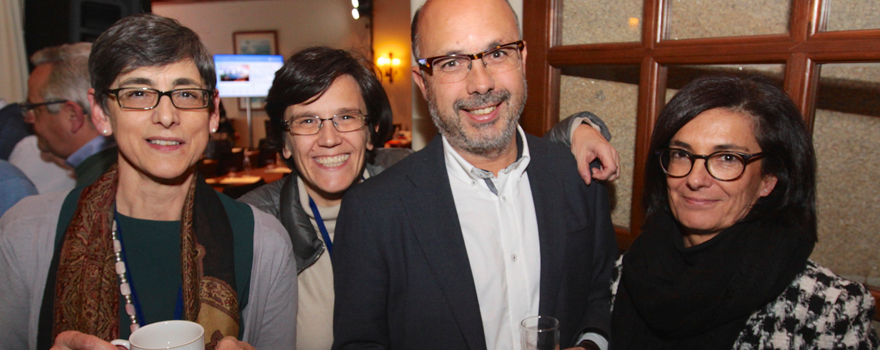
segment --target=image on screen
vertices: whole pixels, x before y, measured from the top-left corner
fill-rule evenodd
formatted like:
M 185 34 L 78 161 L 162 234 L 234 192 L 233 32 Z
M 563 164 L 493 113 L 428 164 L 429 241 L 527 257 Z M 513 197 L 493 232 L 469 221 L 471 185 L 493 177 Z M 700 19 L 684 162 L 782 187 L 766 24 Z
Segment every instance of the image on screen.
M 273 81 L 275 72 L 283 66 L 283 55 L 242 55 L 216 54 L 214 58 L 218 82 L 217 87 L 221 97 L 265 97 Z

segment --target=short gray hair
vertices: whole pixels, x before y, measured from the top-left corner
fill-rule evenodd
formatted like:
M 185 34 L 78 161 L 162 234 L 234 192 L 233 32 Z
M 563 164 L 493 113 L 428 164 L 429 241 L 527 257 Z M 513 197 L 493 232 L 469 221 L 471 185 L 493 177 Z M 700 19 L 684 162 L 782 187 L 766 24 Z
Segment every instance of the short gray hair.
M 196 33 L 191 29 L 180 24 L 177 20 L 148 13 L 134 15 L 122 18 L 101 34 L 95 42 L 89 62 L 89 69 L 95 102 L 106 110 L 106 100 L 110 87 L 119 75 L 144 67 L 162 67 L 190 59 L 195 65 L 207 89 L 213 93 L 216 86 L 215 68 L 213 58 Z M 214 104 L 210 102 L 207 109 L 213 112 Z
M 39 92 L 45 101 L 56 100 L 66 100 L 74 102 L 81 106 L 84 114 L 89 115 L 90 111 L 87 95 L 89 87 L 88 56 L 91 50 L 92 43 L 81 42 L 73 44 L 65 44 L 42 49 L 33 54 L 30 58 L 31 63 L 35 66 L 43 64 L 52 64 L 52 69 L 45 87 Z M 58 105 L 48 105 L 47 107 L 51 113 L 58 113 L 62 107 Z

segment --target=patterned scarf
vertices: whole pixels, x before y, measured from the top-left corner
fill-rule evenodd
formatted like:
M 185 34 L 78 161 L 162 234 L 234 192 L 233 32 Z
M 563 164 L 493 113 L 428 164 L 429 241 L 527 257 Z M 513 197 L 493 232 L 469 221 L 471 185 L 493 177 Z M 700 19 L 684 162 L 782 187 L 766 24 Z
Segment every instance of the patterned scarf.
M 107 340 L 118 338 L 119 322 L 120 286 L 116 272 L 111 231 L 118 180 L 117 168 L 115 164 L 94 183 L 83 190 L 74 216 L 67 228 L 58 260 L 55 286 L 53 338 L 63 331 L 75 330 Z M 215 191 L 205 183 L 201 176 L 196 175 L 188 189 L 181 218 L 181 249 L 184 319 L 200 323 L 205 329 L 207 349 L 212 349 L 223 336 L 238 336 L 240 324 L 239 310 L 235 285 L 233 253 L 233 235 L 224 209 Z
M 723 231 L 709 241 L 693 247 L 684 247 L 682 231 L 671 214 L 662 212 L 646 222 L 643 232 L 624 256 L 621 278 L 612 313 L 612 349 L 730 349 L 752 313 L 779 296 L 783 291 L 805 267 L 814 244 L 803 232 L 782 220 L 749 221 L 737 223 Z

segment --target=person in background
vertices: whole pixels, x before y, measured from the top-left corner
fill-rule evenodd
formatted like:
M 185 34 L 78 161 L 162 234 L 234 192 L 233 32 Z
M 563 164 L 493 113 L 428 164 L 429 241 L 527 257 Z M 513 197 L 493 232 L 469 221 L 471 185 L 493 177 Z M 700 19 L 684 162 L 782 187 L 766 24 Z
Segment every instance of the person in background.
M 571 151 L 525 133 L 518 124 L 526 96 L 525 65 L 528 51 L 519 31 L 516 16 L 507 1 L 428 0 L 413 16 L 412 46 L 419 65 L 411 70 L 441 134 L 422 150 L 406 158 L 378 176 L 346 191 L 339 214 L 333 260 L 335 291 L 334 349 L 521 349 L 519 326 L 522 319 L 539 314 L 559 319 L 561 346 L 605 349 L 610 329 L 610 280 L 617 247 L 610 216 L 608 192 L 601 183 L 584 184 Z M 586 132 L 599 133 L 585 125 Z
M 228 119 L 226 111 L 221 101 L 220 108 L 220 120 L 217 132 L 213 135 L 212 139 L 228 140 L 232 144 L 234 144 L 236 136 L 235 131 L 233 124 L 230 119 Z
M 616 297 L 613 305 L 612 349 L 875 349 L 880 345 L 871 325 L 875 302 L 865 286 L 844 279 L 809 258 L 817 239 L 816 216 L 816 161 L 810 134 L 798 109 L 783 91 L 764 77 L 704 76 L 685 85 L 662 110 L 654 129 L 646 163 L 644 204 L 648 211 L 642 232 L 622 259 L 622 269 L 614 282 Z
M 9 162 L 21 170 L 34 185 L 40 194 L 59 191 L 68 191 L 76 187 L 75 170 L 62 159 L 49 152 L 40 150 L 38 145 L 39 141 L 37 135 L 28 135 L 18 142 L 10 155 Z
M 32 195 L 37 194 L 37 190 L 34 186 L 20 170 L 10 163 L 0 159 L 0 218 L 11 207 L 23 198 Z
M 30 134 L 29 129 L 27 125 L 22 117 L 20 104 L 16 103 L 11 103 L 7 104 L 5 100 L 0 99 L 0 160 L 4 160 L 8 161 L 13 149 L 19 141 Z
M 21 171 L 35 187 L 39 193 L 46 193 L 56 191 L 66 191 L 72 189 L 75 185 L 74 170 L 64 163 L 64 159 L 59 158 L 48 152 L 40 151 L 37 145 L 37 138 L 33 133 L 29 124 L 25 122 L 20 103 L 12 103 L 0 107 L 0 160 L 6 160 Z M 0 106 L 5 103 L 0 99 Z
M 234 145 L 234 129 L 232 128 L 232 124 L 227 117 L 225 109 L 222 102 L 219 105 L 219 111 L 220 121 L 217 131 L 211 134 L 211 138 L 206 148 L 205 157 L 207 159 L 220 160 L 226 158 L 231 158 L 231 152 Z M 208 176 L 216 176 L 216 174 Z
M 40 150 L 51 153 L 65 160 L 75 171 L 77 187 L 90 184 L 115 163 L 118 152 L 115 148 L 115 142 L 108 129 L 99 129 L 92 123 L 87 94 L 89 83 L 88 60 L 92 44 L 85 42 L 45 48 L 31 55 L 31 62 L 35 67 L 28 79 L 28 101 L 20 106 L 26 122 L 33 124 Z
M 95 42 L 89 60 L 91 88 L 87 90 L 93 124 L 108 135 L 115 135 L 118 145 L 118 162 L 91 184 L 72 191 L 24 198 L 0 219 L 0 335 L 5 349 L 117 349 L 107 341 L 128 336 L 143 325 L 172 318 L 197 322 L 204 327 L 207 349 L 277 349 L 294 348 L 297 290 L 296 267 L 289 238 L 277 219 L 243 203 L 237 202 L 213 190 L 195 170 L 211 134 L 218 126 L 218 98 L 213 60 L 195 32 L 172 19 L 150 14 L 125 17 L 106 30 Z

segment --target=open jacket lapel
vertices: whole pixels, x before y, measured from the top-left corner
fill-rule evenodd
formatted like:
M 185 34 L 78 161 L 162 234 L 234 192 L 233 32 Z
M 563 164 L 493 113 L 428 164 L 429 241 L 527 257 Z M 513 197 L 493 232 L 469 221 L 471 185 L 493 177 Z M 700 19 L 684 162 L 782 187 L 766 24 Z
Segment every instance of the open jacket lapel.
M 283 179 L 284 183 L 279 194 L 280 198 L 280 220 L 285 228 L 287 228 L 293 245 L 294 255 L 297 265 L 297 274 L 301 273 L 304 269 L 315 263 L 325 249 L 324 243 L 318 237 L 317 233 L 312 225 L 309 217 L 304 210 L 300 202 L 298 186 L 298 175 L 295 173 L 288 176 Z
M 409 175 L 411 191 L 400 197 L 405 206 L 413 230 L 424 255 L 448 305 L 470 349 L 486 349 L 486 343 L 475 286 L 459 222 L 444 160 L 443 146 L 439 134 L 424 150 L 410 156 L 424 158 L 418 160 L 423 166 Z
M 554 166 L 547 156 L 546 144 L 531 135 L 527 135 L 530 152 L 532 156 L 527 170 L 538 223 L 541 261 L 541 268 L 539 313 L 543 315 L 554 314 L 556 297 L 563 277 L 566 239 L 564 208 L 559 204 L 565 202 L 565 195 L 566 191 L 562 179 L 553 173 Z

